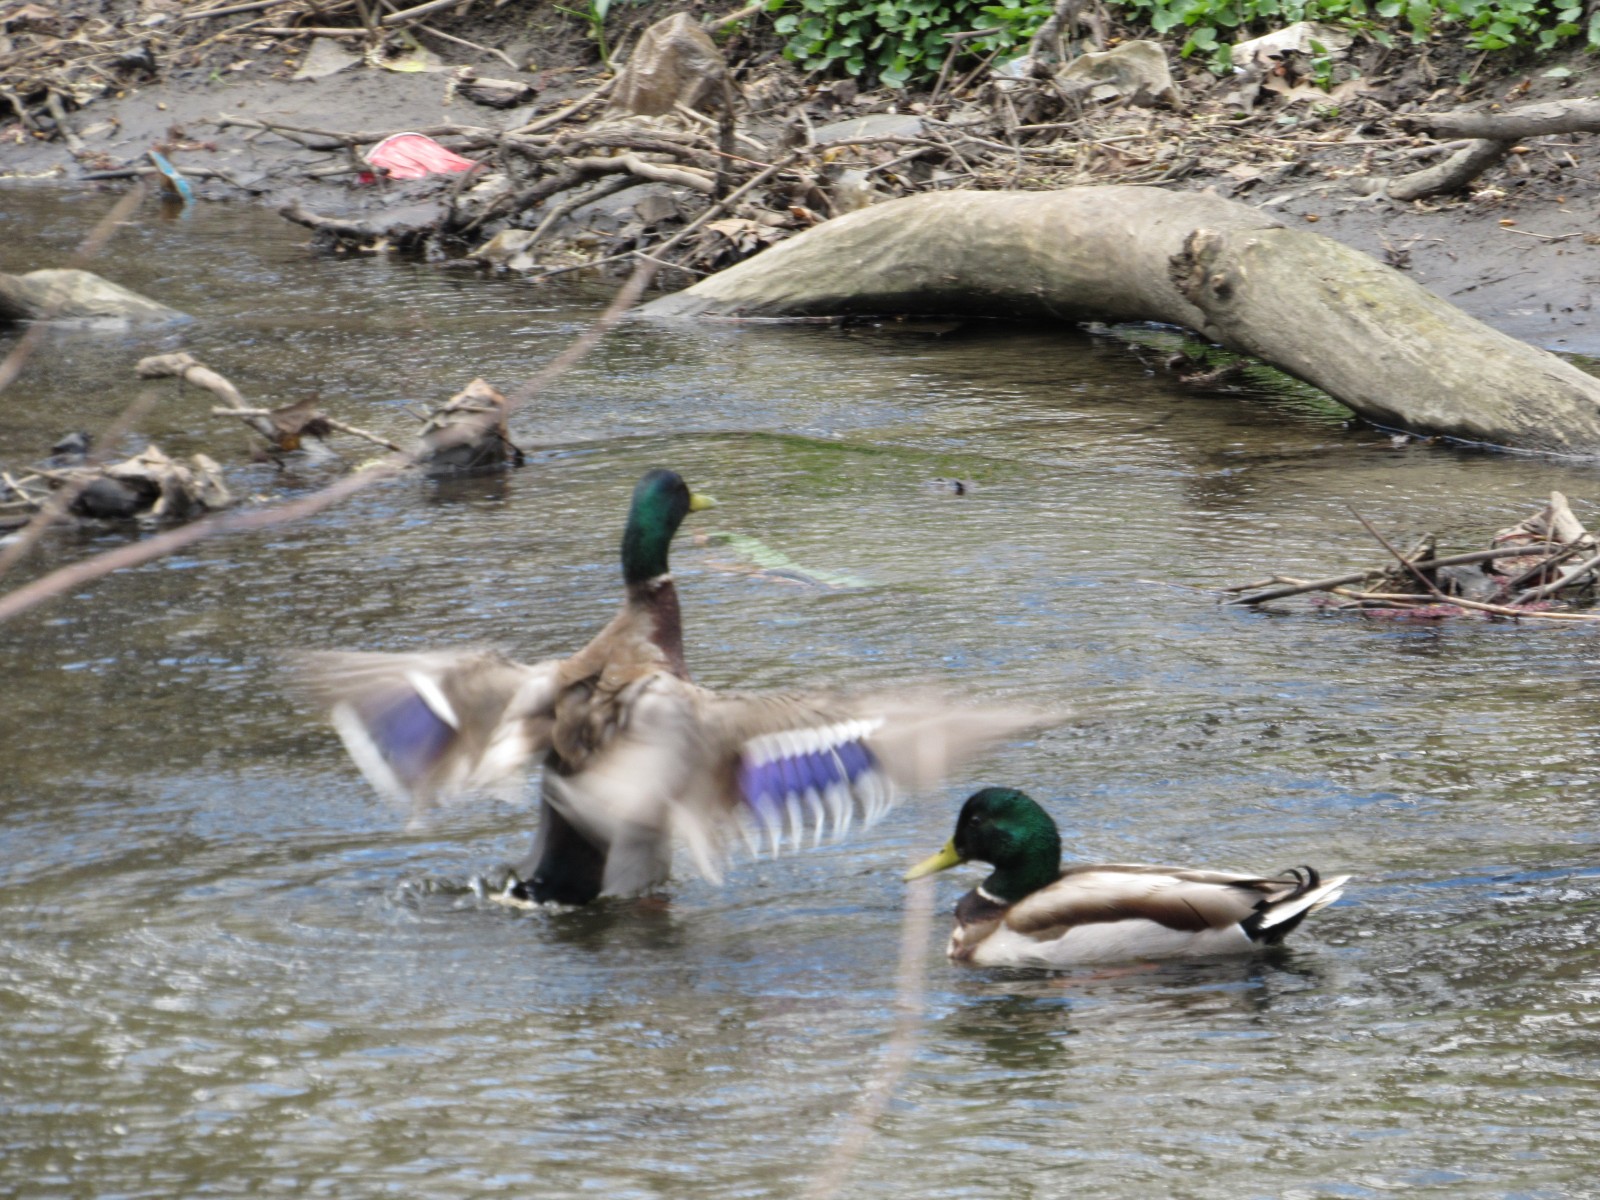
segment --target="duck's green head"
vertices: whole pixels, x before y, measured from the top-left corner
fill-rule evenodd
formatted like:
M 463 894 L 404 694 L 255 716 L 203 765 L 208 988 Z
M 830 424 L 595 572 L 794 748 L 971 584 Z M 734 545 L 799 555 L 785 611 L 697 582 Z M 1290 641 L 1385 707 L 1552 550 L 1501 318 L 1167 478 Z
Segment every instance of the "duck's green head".
M 996 869 L 983 883 L 984 890 L 997 899 L 1012 903 L 1058 879 L 1060 870 L 1061 842 L 1058 828 L 1049 814 L 1021 790 L 991 787 L 978 791 L 967 799 L 959 816 L 955 832 L 942 851 L 912 868 L 905 877 L 908 881 L 972 860 L 993 864 Z
M 707 496 L 692 492 L 678 473 L 664 469 L 654 469 L 644 475 L 635 487 L 623 538 L 621 552 L 625 582 L 630 585 L 645 583 L 668 572 L 668 553 L 671 541 L 685 516 L 692 511 L 700 511 L 714 506 L 715 501 Z

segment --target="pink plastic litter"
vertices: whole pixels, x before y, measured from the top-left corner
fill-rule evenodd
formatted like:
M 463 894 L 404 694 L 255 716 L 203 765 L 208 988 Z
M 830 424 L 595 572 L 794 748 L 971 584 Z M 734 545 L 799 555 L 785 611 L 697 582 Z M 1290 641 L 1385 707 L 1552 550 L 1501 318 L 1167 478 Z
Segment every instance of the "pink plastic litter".
M 374 167 L 384 169 L 390 178 L 402 180 L 422 179 L 431 174 L 457 173 L 469 170 L 478 164 L 454 153 L 436 141 L 424 135 L 412 132 L 403 132 L 386 137 L 365 154 L 365 161 Z

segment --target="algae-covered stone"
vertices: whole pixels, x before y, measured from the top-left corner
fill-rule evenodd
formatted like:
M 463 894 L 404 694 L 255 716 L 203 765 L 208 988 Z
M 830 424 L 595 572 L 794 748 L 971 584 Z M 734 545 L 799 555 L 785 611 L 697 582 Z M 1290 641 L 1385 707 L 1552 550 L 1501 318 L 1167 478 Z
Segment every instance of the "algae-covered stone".
M 188 320 L 187 315 L 145 297 L 88 271 L 65 269 L 41 269 L 22 275 L 0 274 L 0 322 L 35 320 L 117 320 L 131 322 L 167 322 Z

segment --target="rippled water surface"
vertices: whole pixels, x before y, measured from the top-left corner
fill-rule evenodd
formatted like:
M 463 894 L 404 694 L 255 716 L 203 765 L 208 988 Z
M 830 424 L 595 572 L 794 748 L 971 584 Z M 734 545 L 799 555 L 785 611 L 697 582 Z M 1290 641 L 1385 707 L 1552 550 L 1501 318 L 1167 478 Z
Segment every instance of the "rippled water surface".
M 1404 543 L 1428 531 L 1468 548 L 1561 489 L 1595 525 L 1600 473 L 1572 465 L 1390 443 L 1287 394 L 1189 394 L 1119 344 L 1063 330 L 630 327 L 514 418 L 531 464 L 502 480 L 442 488 L 413 478 L 372 490 L 315 520 L 125 571 L 0 628 L 0 1190 L 26 1196 L 485 1196 L 757 1197 L 793 1195 L 827 1161 L 893 1025 L 904 865 L 943 844 L 962 796 L 982 781 L 1025 786 L 1058 814 L 1073 856 L 1272 870 L 1303 861 L 1359 876 L 1342 903 L 1312 918 L 1278 956 L 1236 963 L 1047 975 L 954 968 L 943 960 L 940 916 L 913 1061 L 848 1184 L 869 1197 L 1591 1196 L 1600 1122 L 1595 1023 L 1600 1011 L 1600 743 L 1594 632 L 1467 622 L 1431 627 L 1222 609 L 1198 585 L 1367 564 L 1380 556 L 1348 505 Z M 711 686 L 939 684 L 965 695 L 1073 705 L 1080 722 L 992 754 L 964 777 L 834 848 L 737 867 L 722 888 L 683 876 L 667 903 L 524 915 L 478 904 L 461 885 L 526 848 L 529 814 L 487 807 L 409 833 L 366 789 L 327 730 L 279 688 L 273 656 L 292 646 L 387 648 L 493 641 L 528 657 L 576 648 L 617 602 L 616 538 L 633 479 L 653 464 L 672 465 L 722 502 L 687 525 L 674 556 L 696 674 Z M 95 266 L 198 318 L 176 332 L 55 334 L 0 404 L 0 464 L 25 465 L 67 429 L 99 427 L 140 393 L 156 398 L 142 428 L 170 453 L 211 452 L 243 497 L 301 492 L 337 475 L 339 464 L 250 465 L 247 439 L 198 392 L 132 378 L 139 356 L 186 348 L 270 405 L 314 395 L 345 421 L 393 434 L 478 374 L 507 389 L 531 374 L 606 303 L 605 292 L 537 289 L 385 261 L 311 258 L 298 231 L 269 215 L 219 206 L 163 221 L 152 205 Z M 107 206 L 105 197 L 0 192 L 0 270 L 55 264 Z M 812 571 L 857 579 L 838 589 L 758 570 L 739 539 L 696 544 L 689 533 L 742 534 Z M 125 540 L 105 533 L 52 539 L 17 578 Z M 940 880 L 941 912 L 972 879 L 958 871 Z M 929 485 L 940 476 L 973 483 L 961 498 Z

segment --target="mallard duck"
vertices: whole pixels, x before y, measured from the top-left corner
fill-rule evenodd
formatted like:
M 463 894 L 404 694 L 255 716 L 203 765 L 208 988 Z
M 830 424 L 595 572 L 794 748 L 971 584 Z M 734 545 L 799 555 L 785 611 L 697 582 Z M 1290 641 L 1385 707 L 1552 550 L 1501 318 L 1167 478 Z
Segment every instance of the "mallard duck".
M 624 895 L 656 887 L 667 877 L 674 834 L 686 842 L 702 875 L 717 880 L 734 830 L 773 851 L 880 817 L 902 789 L 927 786 L 968 753 L 1041 720 L 1036 713 L 992 708 L 955 710 L 937 701 L 884 697 L 846 698 L 831 694 L 716 694 L 690 682 L 684 656 L 678 594 L 667 564 L 670 544 L 685 516 L 713 505 L 670 470 L 644 474 L 634 491 L 620 548 L 626 597 L 617 616 L 573 656 L 525 665 L 485 649 L 392 654 L 336 652 L 308 656 L 305 674 L 357 765 L 378 790 L 420 814 L 464 794 L 502 788 L 542 754 L 541 817 L 532 852 L 511 870 L 510 899 L 584 904 L 603 894 Z
M 1315 869 L 1304 865 L 1272 878 L 1139 864 L 1061 865 L 1061 837 L 1054 819 L 1026 794 L 1015 789 L 990 787 L 970 795 L 961 810 L 954 835 L 940 852 L 909 870 L 907 882 L 973 860 L 991 864 L 995 871 L 959 900 L 947 953 L 953 960 L 989 966 L 1061 967 L 1077 963 L 1233 954 L 1279 943 L 1309 914 L 1337 900 L 1349 875 L 1323 880 Z

